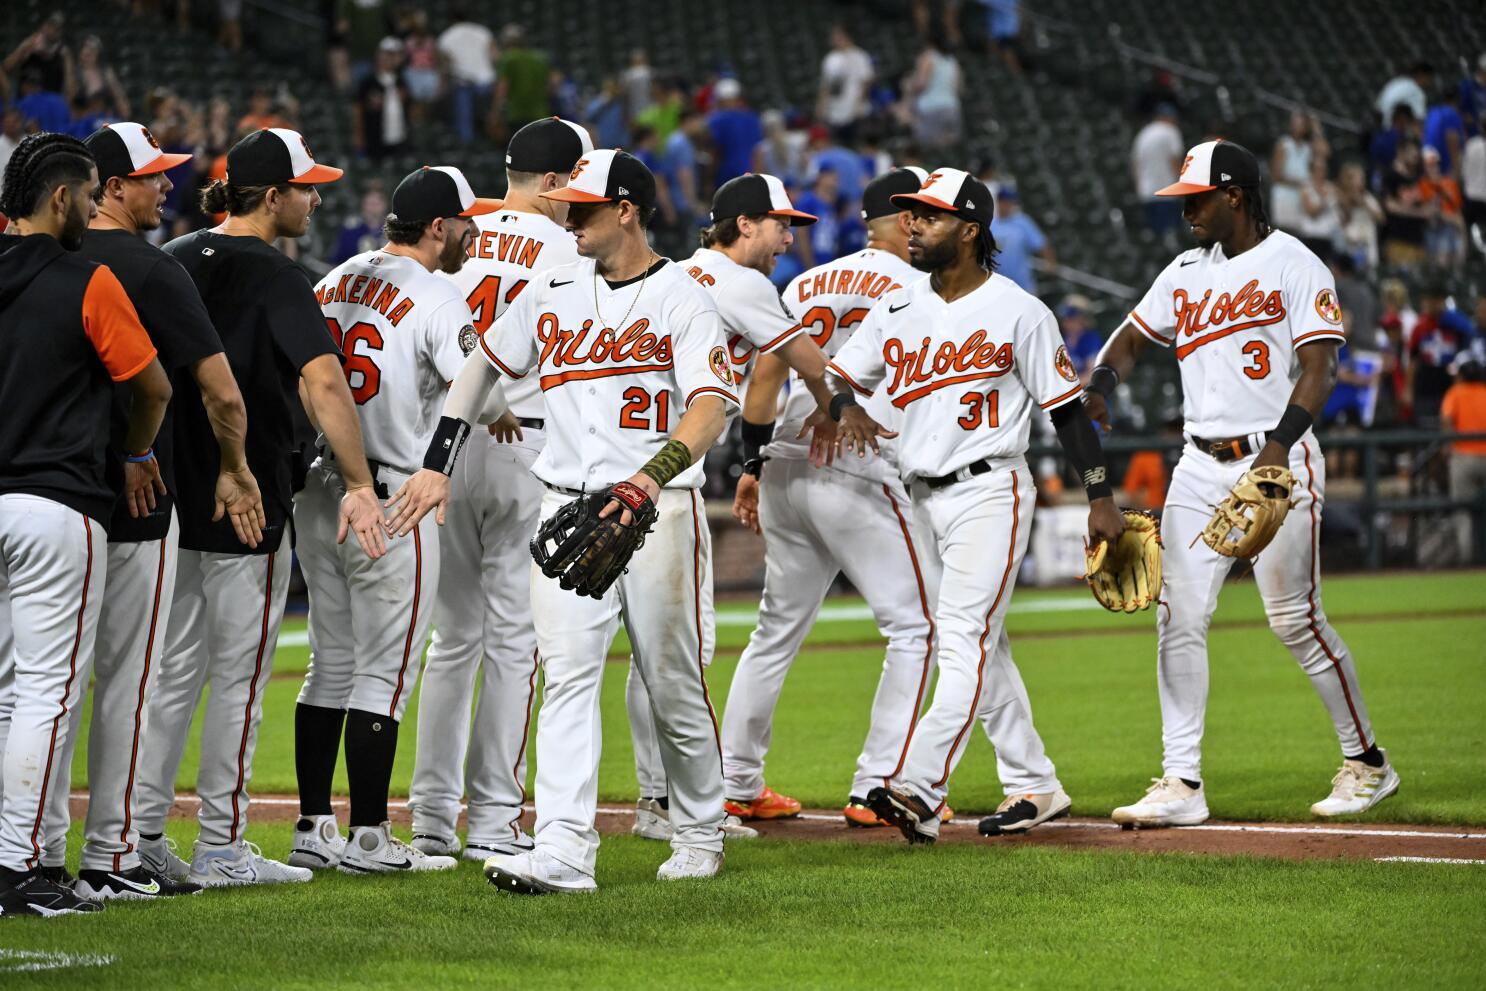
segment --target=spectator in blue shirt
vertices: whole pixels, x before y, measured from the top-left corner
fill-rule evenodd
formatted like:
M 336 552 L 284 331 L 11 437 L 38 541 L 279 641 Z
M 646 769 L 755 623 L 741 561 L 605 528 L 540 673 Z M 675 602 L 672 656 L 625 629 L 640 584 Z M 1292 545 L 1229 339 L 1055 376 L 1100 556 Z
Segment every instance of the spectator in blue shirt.
M 707 130 L 706 118 L 693 107 L 687 106 L 682 109 L 678 125 L 666 140 L 661 153 L 662 173 L 669 188 L 679 227 L 689 228 L 695 225 L 699 216 L 707 211 L 699 197 L 700 187 L 697 142 L 704 140 Z
M 632 135 L 632 147 L 628 150 L 656 177 L 657 205 L 662 225 L 666 227 L 675 227 L 679 218 L 670 197 L 670 185 L 665 176 L 663 161 L 658 152 L 658 142 L 656 129 L 647 125 L 639 125 L 634 128 Z
M 1374 132 L 1368 150 L 1370 177 L 1375 190 L 1381 189 L 1382 178 L 1392 168 L 1400 142 L 1410 137 L 1419 140 L 1420 123 L 1406 104 L 1400 103 L 1393 108 L 1390 125 Z
M 1466 137 L 1463 119 L 1457 106 L 1459 95 L 1458 91 L 1448 87 L 1441 95 L 1439 103 L 1429 109 L 1425 122 L 1423 144 L 1438 151 L 1440 156 L 1440 168 L 1443 175 L 1454 175 L 1460 162 Z
M 34 121 L 38 131 L 69 133 L 71 121 L 71 113 L 65 98 L 59 93 L 43 89 L 41 74 L 33 70 L 28 70 L 21 78 L 20 89 L 21 96 L 16 104 L 27 120 Z
M 867 182 L 870 178 L 860 153 L 848 149 L 834 142 L 830 130 L 823 126 L 817 125 L 811 128 L 806 171 L 807 182 L 820 170 L 829 169 L 835 173 L 843 213 L 856 210 Z
M 729 180 L 745 174 L 751 170 L 754 149 L 763 139 L 763 129 L 760 115 L 743 102 L 741 84 L 734 78 L 726 77 L 719 80 L 713 89 L 713 96 L 716 107 L 709 116 L 709 126 L 717 154 L 716 185 L 720 186 Z
M 1036 294 L 1036 284 L 1032 266 L 1032 258 L 1040 255 L 1048 265 L 1056 264 L 1052 248 L 1041 229 L 1031 217 L 1021 211 L 1019 196 L 1014 186 L 1005 183 L 998 192 L 996 208 L 991 230 L 1000 253 L 996 256 L 997 271 L 1014 281 L 1027 292 Z
M 1473 74 L 1461 81 L 1459 88 L 1459 108 L 1464 119 L 1468 135 L 1473 137 L 1481 132 L 1486 124 L 1486 52 L 1477 58 Z
M 330 259 L 331 265 L 338 265 L 360 253 L 381 247 L 384 242 L 383 225 L 388 209 L 385 194 L 379 184 L 372 184 L 364 191 L 361 201 L 360 214 L 345 221 L 338 236 L 335 248 Z
M 625 105 L 620 85 L 614 76 L 605 78 L 600 92 L 587 105 L 584 116 L 596 148 L 619 148 L 629 145 L 629 136 L 626 124 Z
M 795 201 L 795 209 L 818 216 L 818 221 L 806 229 L 803 237 L 796 237 L 795 242 L 803 269 L 810 269 L 840 257 L 839 242 L 840 223 L 838 211 L 839 189 L 836 175 L 831 169 L 822 169 L 816 176 L 814 184 Z
M 1086 383 L 1095 365 L 1098 354 L 1103 345 L 1103 339 L 1093 321 L 1090 301 L 1083 295 L 1075 293 L 1067 296 L 1057 310 L 1057 315 L 1066 348 L 1081 381 Z

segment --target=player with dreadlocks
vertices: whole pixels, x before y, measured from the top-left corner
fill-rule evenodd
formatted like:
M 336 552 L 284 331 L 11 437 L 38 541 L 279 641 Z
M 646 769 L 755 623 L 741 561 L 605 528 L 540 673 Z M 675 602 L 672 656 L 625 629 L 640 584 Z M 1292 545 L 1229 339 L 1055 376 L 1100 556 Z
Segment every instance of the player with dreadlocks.
M 132 402 L 122 452 L 131 464 L 154 467 L 151 449 L 171 394 L 168 378 L 120 282 L 111 271 L 76 254 L 96 207 L 93 196 L 99 184 L 94 160 L 82 142 L 62 134 L 42 133 L 23 139 L 6 166 L 0 207 L 20 235 L 0 238 L 0 404 L 7 414 L 0 420 L 0 685 L 6 685 L 8 719 L 0 723 L 0 914 L 52 916 L 102 908 L 62 885 L 63 871 L 41 869 L 48 790 L 57 787 L 71 728 L 69 714 L 80 705 L 88 683 L 107 567 L 105 543 L 116 496 L 104 475 L 115 383 L 129 382 Z
M 1139 802 L 1113 810 L 1115 821 L 1132 826 L 1198 825 L 1209 816 L 1199 762 L 1208 684 L 1207 630 L 1233 557 L 1259 555 L 1252 566 L 1271 628 L 1306 672 L 1331 717 L 1344 759 L 1330 796 L 1310 808 L 1319 817 L 1363 812 L 1398 790 L 1399 779 L 1373 734 L 1351 654 L 1322 611 L 1318 552 L 1326 463 L 1311 429 L 1335 383 L 1338 345 L 1346 338 L 1331 272 L 1299 239 L 1271 227 L 1262 197 L 1258 162 L 1247 148 L 1219 139 L 1191 148 L 1178 181 L 1156 195 L 1184 197 L 1183 214 L 1198 245 L 1174 258 L 1102 351 L 1085 400 L 1090 415 L 1109 429 L 1108 397 L 1150 343 L 1174 348 L 1183 384 L 1186 447 L 1174 472 L 1163 515 L 1165 584 L 1158 613 L 1158 685 L 1163 726 L 1163 773 Z M 1277 503 L 1280 519 L 1267 545 L 1236 547 L 1225 510 L 1232 499 L 1258 519 L 1266 499 Z
M 898 770 L 865 796 L 871 810 L 916 844 L 936 840 L 950 776 L 968 744 L 972 726 L 979 719 L 994 746 L 1006 800 L 979 824 L 982 834 L 1022 832 L 1067 813 L 1071 805 L 1033 724 L 1028 697 L 1012 658 L 1004 620 L 1021 561 L 1028 548 L 1035 490 L 1025 459 L 1033 407 L 1049 411 L 1062 445 L 1089 491 L 1089 541 L 1116 540 L 1122 532 L 1097 433 L 1080 406 L 1081 386 L 1052 314 L 1039 300 L 994 270 L 996 246 L 989 230 L 994 204 L 986 185 L 960 170 L 942 169 L 930 175 L 920 191 L 893 195 L 893 205 L 912 210 L 907 251 L 913 267 L 930 275 L 882 297 L 828 367 L 842 387 L 829 406 L 848 454 L 878 448 L 878 437 L 896 437 L 856 403 L 880 389 L 901 420 L 898 470 L 909 487 L 927 597 L 934 604 L 939 677 L 931 705 L 919 723 Z

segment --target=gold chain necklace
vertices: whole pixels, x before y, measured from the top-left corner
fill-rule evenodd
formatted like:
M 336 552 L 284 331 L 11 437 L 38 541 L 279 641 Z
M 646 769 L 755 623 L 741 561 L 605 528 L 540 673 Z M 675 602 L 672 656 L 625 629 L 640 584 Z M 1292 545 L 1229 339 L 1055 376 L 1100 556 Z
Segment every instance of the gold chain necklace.
M 636 293 L 620 322 L 621 327 L 610 326 L 603 317 L 599 306 L 598 283 L 599 277 L 596 265 L 593 278 L 594 308 L 599 320 L 601 333 L 606 331 L 615 332 L 619 331 L 626 322 L 636 303 L 641 295 L 650 270 L 653 266 L 653 261 L 658 258 L 653 251 L 648 256 L 645 270 Z

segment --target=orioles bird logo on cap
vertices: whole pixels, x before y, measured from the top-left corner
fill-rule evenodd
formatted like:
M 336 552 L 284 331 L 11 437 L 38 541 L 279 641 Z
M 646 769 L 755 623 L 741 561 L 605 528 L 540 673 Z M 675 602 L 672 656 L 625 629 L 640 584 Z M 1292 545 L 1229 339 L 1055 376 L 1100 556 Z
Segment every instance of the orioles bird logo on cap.
M 583 158 L 576 163 L 570 174 L 570 182 L 575 181 L 589 163 L 587 159 Z
M 153 135 L 148 128 L 141 126 L 141 131 L 145 139 L 150 146 L 156 150 L 160 150 L 160 146 L 157 140 Z
M 307 143 L 306 139 L 305 139 L 302 134 L 299 137 L 301 144 L 307 156 L 313 161 L 315 156 L 313 154 Z

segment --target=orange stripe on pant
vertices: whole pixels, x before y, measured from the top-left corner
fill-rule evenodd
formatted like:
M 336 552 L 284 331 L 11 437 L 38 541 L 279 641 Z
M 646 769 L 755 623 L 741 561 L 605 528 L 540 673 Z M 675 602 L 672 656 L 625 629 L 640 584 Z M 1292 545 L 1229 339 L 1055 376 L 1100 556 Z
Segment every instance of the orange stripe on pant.
M 1012 470 L 1013 513 L 1011 538 L 1009 543 L 1007 564 L 997 593 L 986 615 L 985 625 L 979 642 L 980 660 L 977 672 L 976 689 L 970 705 L 970 710 L 964 725 L 955 738 L 946 756 L 943 776 L 931 786 L 937 789 L 943 786 L 950 775 L 953 755 L 973 724 L 983 687 L 984 670 L 987 658 L 985 645 L 993 617 L 1004 594 L 1013 570 L 1017 537 L 1019 526 L 1019 504 L 1018 473 Z M 941 801 L 940 808 L 945 804 Z
M 271 553 L 267 555 L 264 602 L 259 645 L 255 657 L 255 669 L 250 683 L 248 697 L 244 712 L 244 722 L 237 762 L 237 780 L 232 793 L 233 820 L 229 836 L 229 843 L 236 843 L 239 838 L 239 826 L 241 815 L 238 797 L 242 790 L 245 776 L 246 753 L 252 722 L 252 710 L 256 697 L 258 682 L 262 669 L 264 654 L 268 644 L 269 624 L 273 598 L 273 575 L 275 554 Z
M 128 775 L 123 801 L 123 825 L 118 837 L 125 850 L 114 854 L 114 871 L 122 870 L 122 854 L 133 852 L 133 846 L 127 841 L 132 821 L 132 800 L 142 725 L 142 718 L 145 704 L 153 650 L 158 625 L 159 609 L 168 554 L 168 537 L 159 541 L 160 552 L 157 568 L 157 578 L 145 651 L 144 664 L 139 683 L 134 720 Z
M 916 694 L 909 726 L 897 764 L 891 773 L 883 779 L 885 787 L 890 786 L 892 778 L 901 773 L 919 720 L 924 696 L 932 667 L 936 628 L 909 526 L 897 502 L 888 486 L 883 484 L 882 490 L 889 502 L 900 526 L 914 571 L 924 616 L 929 626 L 924 663 L 920 681 Z
M 418 626 L 418 614 L 421 596 L 421 574 L 422 570 L 421 549 L 421 539 L 418 526 L 414 526 L 412 533 L 415 550 L 415 577 L 413 601 L 408 631 L 405 640 L 404 654 L 398 676 L 397 684 L 387 716 L 396 720 L 396 711 L 404 686 L 406 673 L 414 645 L 415 634 Z M 422 644 L 418 650 L 421 657 Z
M 720 741 L 720 734 L 715 709 L 710 699 L 705 674 L 704 641 L 702 628 L 701 607 L 702 573 L 700 559 L 700 539 L 701 525 L 698 509 L 699 498 L 697 491 L 693 488 L 690 492 L 694 532 L 694 597 L 698 646 L 697 660 L 699 677 L 704 697 L 712 722 L 720 769 L 722 765 L 722 749 Z

